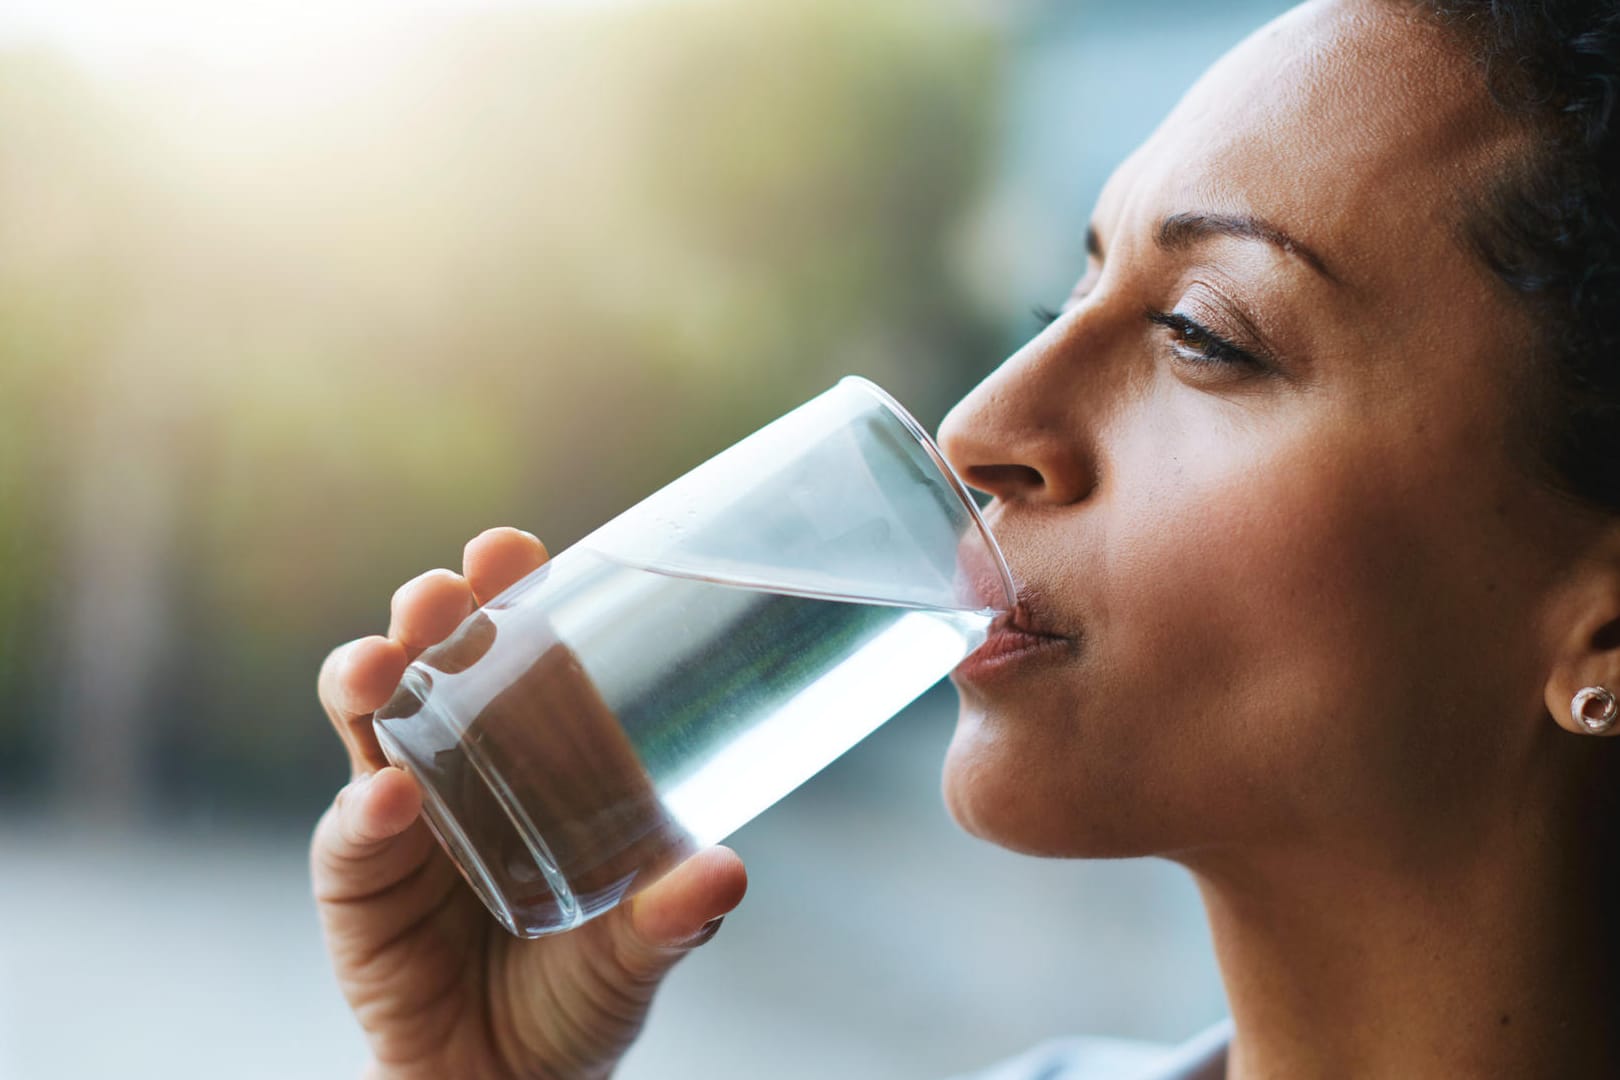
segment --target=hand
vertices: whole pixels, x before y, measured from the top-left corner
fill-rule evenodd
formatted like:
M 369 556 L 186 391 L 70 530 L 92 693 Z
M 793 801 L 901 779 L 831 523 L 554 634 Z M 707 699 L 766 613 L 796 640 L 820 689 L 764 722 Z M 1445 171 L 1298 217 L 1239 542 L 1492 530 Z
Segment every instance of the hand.
M 489 915 L 420 820 L 420 792 L 411 776 L 386 764 L 372 729 L 371 714 L 390 697 L 411 658 L 450 634 L 470 612 L 548 558 L 538 539 L 513 529 L 493 529 L 469 542 L 461 574 L 436 569 L 407 582 L 394 595 L 388 634 L 354 640 L 329 655 L 318 678 L 321 702 L 348 750 L 353 776 L 317 824 L 310 854 L 314 893 L 340 987 L 366 1033 L 375 1059 L 367 1077 L 448 1080 L 530 1077 L 567 1080 L 608 1076 L 641 1027 L 656 988 L 679 958 L 712 936 L 720 917 L 741 902 L 747 873 L 736 853 L 719 846 L 698 853 L 626 903 L 567 934 L 530 941 L 509 936 Z

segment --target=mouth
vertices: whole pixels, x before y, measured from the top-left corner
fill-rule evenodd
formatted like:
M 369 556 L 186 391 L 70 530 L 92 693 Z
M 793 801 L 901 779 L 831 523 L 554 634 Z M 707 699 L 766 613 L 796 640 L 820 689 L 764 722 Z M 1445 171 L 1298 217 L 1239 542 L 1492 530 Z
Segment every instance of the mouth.
M 1078 644 L 1077 639 L 1052 629 L 1028 606 L 1026 598 L 1021 597 L 1013 612 L 998 617 L 991 625 L 986 639 L 982 645 L 963 660 L 951 674 L 952 681 L 980 684 L 1001 680 L 1041 661 L 1071 654 Z

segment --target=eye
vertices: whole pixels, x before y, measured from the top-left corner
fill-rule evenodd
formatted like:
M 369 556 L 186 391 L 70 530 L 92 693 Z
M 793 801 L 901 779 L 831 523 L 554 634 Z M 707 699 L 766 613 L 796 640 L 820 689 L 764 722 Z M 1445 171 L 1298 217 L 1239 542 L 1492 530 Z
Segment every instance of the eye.
M 1064 316 L 1071 308 L 1087 298 L 1095 287 L 1100 273 L 1099 269 L 1091 267 L 1086 275 L 1074 288 L 1070 295 L 1059 308 L 1054 309 L 1044 304 L 1036 304 L 1030 310 L 1043 330 Z
M 1031 309 L 1042 331 L 1061 318 L 1074 306 L 1088 297 L 1096 286 L 1101 275 L 1101 253 L 1094 228 L 1088 230 L 1086 271 L 1061 306 L 1054 309 L 1043 303 L 1035 304 Z
M 1181 314 L 1149 310 L 1145 315 L 1149 322 L 1168 331 L 1171 353 L 1178 359 L 1192 364 L 1233 366 L 1258 371 L 1266 371 L 1268 366 L 1246 350 L 1221 337 L 1208 328 Z

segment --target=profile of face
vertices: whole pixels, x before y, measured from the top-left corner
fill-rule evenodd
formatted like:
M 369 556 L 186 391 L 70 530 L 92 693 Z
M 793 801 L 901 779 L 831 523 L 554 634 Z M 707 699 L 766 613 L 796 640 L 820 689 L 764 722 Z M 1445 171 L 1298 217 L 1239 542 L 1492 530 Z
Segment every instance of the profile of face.
M 1191 863 L 1240 846 L 1423 844 L 1423 821 L 1490 811 L 1514 795 L 1558 731 L 1547 719 L 1554 654 L 1568 634 L 1564 572 L 1583 541 L 1584 513 L 1539 479 L 1521 433 L 1533 376 L 1529 321 L 1462 238 L 1464 218 L 1525 139 L 1491 102 L 1481 76 L 1451 37 L 1388 0 L 1327 0 L 1303 5 L 1260 30 L 1214 66 L 1108 182 L 1094 210 L 1087 270 L 1055 321 L 975 389 L 944 421 L 939 441 L 968 483 L 996 496 L 987 511 L 1020 587 L 1023 621 L 1057 639 L 957 673 L 962 709 L 943 775 L 947 805 L 968 830 L 1014 849 L 1053 856 L 1167 854 Z

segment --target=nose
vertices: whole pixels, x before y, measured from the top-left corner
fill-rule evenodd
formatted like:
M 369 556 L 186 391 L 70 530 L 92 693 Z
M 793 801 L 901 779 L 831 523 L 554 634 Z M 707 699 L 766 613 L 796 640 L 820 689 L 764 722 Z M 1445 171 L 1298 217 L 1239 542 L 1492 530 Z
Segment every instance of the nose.
M 1077 397 L 1086 388 L 1065 375 L 1074 369 L 1055 326 L 1007 360 L 954 407 L 940 425 L 938 441 L 943 453 L 968 485 L 1004 501 L 1066 506 L 1084 500 L 1097 486 L 1096 454 Z

